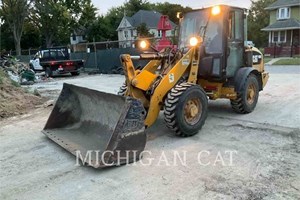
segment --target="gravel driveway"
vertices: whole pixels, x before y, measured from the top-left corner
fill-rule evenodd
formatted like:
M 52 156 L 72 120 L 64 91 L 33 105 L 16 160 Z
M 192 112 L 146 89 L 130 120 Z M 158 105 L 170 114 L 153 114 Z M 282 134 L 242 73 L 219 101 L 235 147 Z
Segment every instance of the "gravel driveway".
M 162 114 L 152 128 L 147 129 L 148 139 L 143 159 L 139 162 L 124 166 L 102 169 L 96 169 L 86 166 L 77 166 L 75 157 L 54 143 L 40 132 L 43 128 L 52 108 L 39 108 L 25 115 L 8 119 L 0 122 L 0 150 L 1 154 L 0 193 L 0 199 L 134 199 L 271 199 L 300 199 L 300 88 L 300 66 L 271 66 L 266 69 L 270 72 L 270 79 L 264 91 L 260 93 L 259 101 L 256 110 L 252 113 L 245 115 L 235 114 L 231 109 L 228 100 L 209 101 L 209 117 L 199 134 L 188 138 L 179 138 L 175 136 L 165 127 Z M 41 94 L 56 99 L 62 87 L 62 82 L 66 82 L 116 94 L 124 79 L 121 75 L 94 75 L 68 79 L 68 77 L 55 79 L 51 82 L 35 84 L 32 89 L 37 89 Z

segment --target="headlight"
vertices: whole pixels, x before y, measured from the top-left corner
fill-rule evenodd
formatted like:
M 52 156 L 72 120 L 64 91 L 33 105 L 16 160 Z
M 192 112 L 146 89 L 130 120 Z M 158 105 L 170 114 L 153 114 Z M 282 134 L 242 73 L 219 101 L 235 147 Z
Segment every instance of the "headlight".
M 190 45 L 192 46 L 196 46 L 198 43 L 199 42 L 197 38 L 195 37 L 191 37 L 190 40 Z
M 146 46 L 148 46 L 146 41 L 144 40 L 142 40 L 139 45 L 140 47 L 140 48 L 144 49 L 148 47 Z

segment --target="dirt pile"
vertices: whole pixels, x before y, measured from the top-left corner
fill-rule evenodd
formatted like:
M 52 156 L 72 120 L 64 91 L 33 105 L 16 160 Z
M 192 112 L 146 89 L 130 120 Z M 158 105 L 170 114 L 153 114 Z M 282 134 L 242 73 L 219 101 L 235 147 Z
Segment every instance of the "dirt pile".
M 20 86 L 18 83 L 10 79 L 7 73 L 0 67 L 0 121 L 4 118 L 10 117 L 15 115 L 24 114 L 34 107 L 43 103 L 44 99 L 38 96 L 32 94 L 28 92 L 22 88 Z

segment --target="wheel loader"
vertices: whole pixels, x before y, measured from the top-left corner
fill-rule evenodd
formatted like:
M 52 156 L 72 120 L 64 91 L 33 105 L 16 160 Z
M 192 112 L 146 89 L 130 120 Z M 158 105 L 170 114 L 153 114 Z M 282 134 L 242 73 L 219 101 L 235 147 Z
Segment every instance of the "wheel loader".
M 166 126 L 178 136 L 185 137 L 197 134 L 205 123 L 208 111 L 208 99 L 213 100 L 222 98 L 229 99 L 234 112 L 245 114 L 252 112 L 256 106 L 259 94 L 263 89 L 267 82 L 269 75 L 264 69 L 263 56 L 258 49 L 244 45 L 244 41 L 247 41 L 246 17 L 244 9 L 222 5 L 206 8 L 192 11 L 183 15 L 179 13 L 180 23 L 178 45 L 176 49 L 166 48 L 158 52 L 154 51 L 148 51 L 136 56 L 125 54 L 120 56 L 126 80 L 119 95 L 110 94 L 73 85 L 65 84 L 53 110 L 42 132 L 55 142 L 70 152 L 75 155 L 85 155 L 92 151 L 96 151 L 91 156 L 89 162 L 81 157 L 82 161 L 96 168 L 124 164 L 134 162 L 140 159 L 146 143 L 146 136 L 145 129 L 154 124 L 160 112 L 163 111 Z M 133 59 L 142 59 L 149 61 L 141 70 L 133 65 Z M 150 44 L 142 40 L 141 47 L 146 48 Z

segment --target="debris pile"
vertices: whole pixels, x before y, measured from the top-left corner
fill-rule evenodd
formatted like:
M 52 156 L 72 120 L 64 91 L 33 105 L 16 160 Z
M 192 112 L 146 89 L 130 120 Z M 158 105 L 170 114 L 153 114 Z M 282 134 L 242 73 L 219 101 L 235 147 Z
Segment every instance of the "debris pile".
M 2 69 L 8 75 L 10 79 L 20 84 L 33 84 L 36 80 L 37 78 L 34 71 L 29 68 L 25 63 L 20 62 L 15 58 L 11 56 L 2 55 L 0 59 L 0 69 Z
M 1 60 L 0 71 L 0 120 L 4 118 L 10 117 L 16 115 L 27 113 L 31 109 L 38 105 L 42 104 L 44 101 L 44 99 L 31 93 L 22 88 L 19 83 L 23 80 L 19 80 L 25 78 L 27 82 L 32 80 L 31 74 L 24 74 L 28 72 L 22 63 L 8 63 L 5 61 Z

